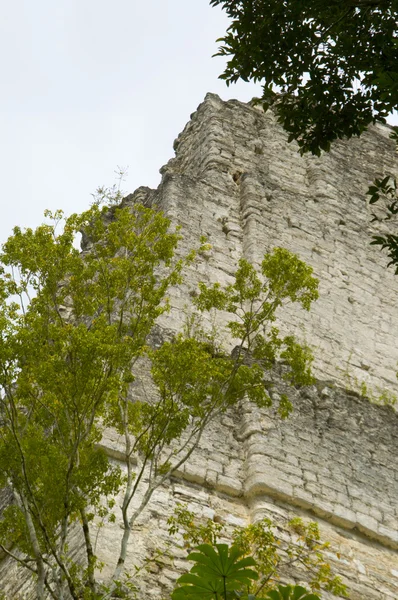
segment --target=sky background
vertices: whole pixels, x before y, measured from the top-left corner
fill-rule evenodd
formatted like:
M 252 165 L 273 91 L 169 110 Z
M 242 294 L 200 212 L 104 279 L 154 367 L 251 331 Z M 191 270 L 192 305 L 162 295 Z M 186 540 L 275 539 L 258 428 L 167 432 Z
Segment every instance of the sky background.
M 229 22 L 220 8 L 211 8 L 206 0 L 59 0 L 13 0 L 3 4 L 0 25 L 0 61 L 2 80 L 2 92 L 0 98 L 0 160 L 1 194 L 0 243 L 5 241 L 15 225 L 34 227 L 43 221 L 43 210 L 62 208 L 67 213 L 85 210 L 92 200 L 91 195 L 100 185 L 111 186 L 116 180 L 115 170 L 120 166 L 129 170 L 122 188 L 129 194 L 141 185 L 156 187 L 160 181 L 159 168 L 174 155 L 172 143 L 208 92 L 218 93 L 223 99 L 236 98 L 245 102 L 261 94 L 261 87 L 241 82 L 229 88 L 218 77 L 225 64 L 222 58 L 211 58 L 217 49 L 216 39 L 224 34 Z

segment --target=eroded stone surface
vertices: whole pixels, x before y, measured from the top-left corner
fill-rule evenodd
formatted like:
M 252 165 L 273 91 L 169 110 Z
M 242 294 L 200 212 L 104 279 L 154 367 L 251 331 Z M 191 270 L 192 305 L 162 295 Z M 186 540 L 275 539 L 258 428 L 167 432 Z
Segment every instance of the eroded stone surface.
M 207 278 L 212 281 L 229 281 L 241 255 L 255 263 L 274 246 L 283 246 L 296 253 L 313 267 L 320 280 L 320 298 L 308 315 L 294 307 L 283 318 L 285 328 L 305 331 L 306 340 L 316 348 L 316 366 L 320 376 L 347 383 L 347 379 L 365 381 L 373 389 L 396 386 L 398 320 L 396 314 L 398 279 L 391 270 L 385 268 L 387 261 L 378 248 L 369 245 L 373 227 L 365 193 L 375 175 L 396 172 L 397 158 L 387 127 L 374 129 L 358 139 L 336 143 L 330 153 L 319 158 L 299 155 L 295 146 L 286 142 L 286 134 L 276 122 L 271 111 L 266 113 L 236 101 L 223 102 L 210 93 L 176 141 L 176 156 L 162 169 L 163 181 L 154 199 L 168 214 L 183 224 L 187 245 L 197 242 L 198 233 L 207 235 L 213 247 L 211 255 L 200 260 L 197 269 L 198 278 Z

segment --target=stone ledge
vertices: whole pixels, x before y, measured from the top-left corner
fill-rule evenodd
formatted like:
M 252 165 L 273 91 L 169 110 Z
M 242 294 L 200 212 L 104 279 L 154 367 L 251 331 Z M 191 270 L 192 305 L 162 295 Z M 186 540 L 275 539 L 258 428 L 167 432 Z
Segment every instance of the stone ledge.
M 362 518 L 365 516 L 342 507 L 334 505 L 328 502 L 310 502 L 308 496 L 304 497 L 301 493 L 300 489 L 295 488 L 287 483 L 282 486 L 276 487 L 265 484 L 260 474 L 255 474 L 248 477 L 246 481 L 244 497 L 249 499 L 257 496 L 266 495 L 278 500 L 280 500 L 290 505 L 310 511 L 315 515 L 335 525 L 344 529 L 355 529 L 367 537 L 378 542 L 384 546 L 396 550 L 398 549 L 398 533 L 380 525 L 374 519 Z

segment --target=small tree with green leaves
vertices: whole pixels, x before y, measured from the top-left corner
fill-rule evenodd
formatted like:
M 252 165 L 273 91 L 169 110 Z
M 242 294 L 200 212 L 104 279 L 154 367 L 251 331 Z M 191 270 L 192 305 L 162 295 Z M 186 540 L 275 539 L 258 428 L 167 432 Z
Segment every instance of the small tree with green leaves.
M 288 366 L 287 378 L 299 384 L 310 381 L 310 353 L 289 336 L 282 339 L 272 325 L 277 310 L 288 301 L 299 302 L 306 310 L 317 296 L 317 283 L 310 268 L 289 252 L 279 249 L 264 258 L 260 274 L 245 260 L 240 261 L 233 284 L 224 288 L 202 284 L 195 303 L 199 311 L 222 310 L 230 314 L 229 331 L 238 341 L 237 352 L 232 356 L 221 350 L 218 341 L 202 332 L 185 331 L 153 350 L 147 342 L 159 316 L 168 311 L 168 289 L 182 282 L 182 270 L 195 259 L 194 251 L 181 259 L 174 255 L 181 235 L 160 212 L 139 205 L 99 207 L 96 203 L 87 212 L 64 219 L 61 212 L 46 213 L 51 222 L 34 230 L 17 228 L 2 248 L 0 279 L 0 461 L 1 485 L 11 489 L 14 501 L 0 517 L 0 546 L 3 552 L 34 575 L 38 600 L 49 596 L 57 600 L 100 600 L 121 592 L 128 545 L 136 521 L 156 491 L 193 453 L 210 421 L 246 396 L 263 408 L 272 404 L 263 383 L 263 369 L 282 356 Z M 113 520 L 120 516 L 123 534 L 119 549 L 115 549 L 113 576 L 105 583 L 98 580 L 100 565 L 94 541 L 98 518 Z M 115 427 L 124 442 L 124 469 L 110 462 L 100 443 L 105 427 Z M 148 400 L 135 393 L 132 384 L 140 375 L 145 360 L 151 370 L 154 392 Z M 90 246 L 82 254 L 73 246 L 77 232 L 82 231 Z M 84 552 L 77 557 L 70 544 L 80 532 Z M 113 513 L 114 495 L 122 494 L 120 513 Z M 248 351 L 253 358 L 249 365 L 245 359 Z

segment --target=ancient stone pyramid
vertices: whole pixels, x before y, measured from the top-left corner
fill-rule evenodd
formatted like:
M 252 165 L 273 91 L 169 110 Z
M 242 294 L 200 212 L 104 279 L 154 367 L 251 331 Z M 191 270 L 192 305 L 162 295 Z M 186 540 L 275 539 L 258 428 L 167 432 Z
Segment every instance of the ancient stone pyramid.
M 174 144 L 176 155 L 161 170 L 163 180 L 156 191 L 141 187 L 125 201 L 159 206 L 173 221 L 182 224 L 185 247 L 193 247 L 201 234 L 208 237 L 213 250 L 200 258 L 185 282 L 171 297 L 172 311 L 160 324 L 167 331 L 177 331 L 181 326 L 184 308 L 198 281 L 229 283 L 240 256 L 258 264 L 265 252 L 276 246 L 286 247 L 312 266 L 320 282 L 320 297 L 308 315 L 292 307 L 281 326 L 293 331 L 314 348 L 317 385 L 307 389 L 288 391 L 296 409 L 286 422 L 274 417 L 272 411 L 260 411 L 246 403 L 235 414 L 227 414 L 206 433 L 197 452 L 169 484 L 156 492 L 141 521 L 128 555 L 132 566 L 139 556 L 150 555 L 157 548 L 167 547 L 167 519 L 177 502 L 185 502 L 200 517 L 211 517 L 233 525 L 253 522 L 267 515 L 282 526 L 287 517 L 295 514 L 318 519 L 323 537 L 340 553 L 340 560 L 330 557 L 334 569 L 343 576 L 353 600 L 398 599 L 398 417 L 389 406 L 377 406 L 352 391 L 364 382 L 375 398 L 386 388 L 396 390 L 398 322 L 397 316 L 398 278 L 386 266 L 387 259 L 369 243 L 372 230 L 365 192 L 374 175 L 397 171 L 398 162 L 386 128 L 376 127 L 359 139 L 336 143 L 331 153 L 319 158 L 299 156 L 272 114 L 236 101 L 223 102 L 217 95 L 208 94 Z M 158 565 L 145 579 L 148 597 L 159 598 L 171 588 L 186 552 L 181 546 L 173 545 L 169 564 Z M 111 565 L 121 531 L 117 523 L 100 530 L 99 553 L 106 566 Z M 116 461 L 118 437 L 111 432 L 105 442 Z M 28 588 L 20 583 L 12 589 L 21 594 Z M 0 574 L 5 582 L 5 563 Z

